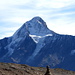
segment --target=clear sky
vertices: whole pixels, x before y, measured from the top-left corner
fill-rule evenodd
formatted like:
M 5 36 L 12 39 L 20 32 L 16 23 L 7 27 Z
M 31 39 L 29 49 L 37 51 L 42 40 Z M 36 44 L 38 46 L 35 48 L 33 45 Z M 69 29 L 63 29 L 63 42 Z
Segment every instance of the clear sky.
M 47 25 L 49 28 L 50 29 L 58 33 L 63 34 L 75 35 L 75 0 L 0 0 L 0 39 L 6 37 L 12 36 L 15 31 L 20 27 L 22 26 L 22 24 L 34 17 L 36 16 L 40 16 L 47 24 Z

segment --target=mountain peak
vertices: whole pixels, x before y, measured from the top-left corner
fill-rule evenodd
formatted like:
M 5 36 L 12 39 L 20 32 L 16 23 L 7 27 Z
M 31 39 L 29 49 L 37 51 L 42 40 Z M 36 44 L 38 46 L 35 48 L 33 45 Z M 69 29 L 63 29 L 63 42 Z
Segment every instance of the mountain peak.
M 31 19 L 35 19 L 38 20 L 43 19 L 41 17 L 37 16 Z
M 41 24 L 46 27 L 47 27 L 46 23 L 41 17 L 37 16 L 33 18 L 29 21 L 34 23 L 36 23 L 34 22 L 39 23 L 40 26 Z
M 37 16 L 31 19 L 33 21 L 37 21 L 44 22 L 44 21 L 41 17 Z
M 40 17 L 35 17 L 33 18 L 29 21 L 26 22 L 25 25 L 27 29 L 30 33 L 30 34 L 35 35 L 44 36 L 42 35 L 52 34 L 52 31 L 48 29 L 48 28 L 45 21 Z
M 44 22 L 44 20 L 40 17 L 37 16 L 37 17 L 32 18 L 31 20 L 26 22 L 27 23 L 24 23 L 22 27 L 19 29 L 17 31 L 14 35 L 15 37 L 17 34 L 17 37 L 23 37 L 28 34 L 33 35 L 40 36 L 44 36 L 49 34 L 53 35 L 55 33 L 53 31 L 49 30 L 46 24 L 46 22 Z

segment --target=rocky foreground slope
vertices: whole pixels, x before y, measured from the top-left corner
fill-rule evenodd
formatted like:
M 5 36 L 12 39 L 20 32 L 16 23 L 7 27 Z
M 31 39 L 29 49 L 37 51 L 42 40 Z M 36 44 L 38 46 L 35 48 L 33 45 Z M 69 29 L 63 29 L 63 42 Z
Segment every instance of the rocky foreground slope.
M 16 64 L 8 63 L 0 63 L 0 75 L 44 75 L 46 71 L 46 68 L 40 67 L 31 67 L 27 65 Z M 50 69 L 50 71 L 52 74 L 53 75 L 75 75 L 75 72 L 73 71 L 66 70 L 62 69 Z

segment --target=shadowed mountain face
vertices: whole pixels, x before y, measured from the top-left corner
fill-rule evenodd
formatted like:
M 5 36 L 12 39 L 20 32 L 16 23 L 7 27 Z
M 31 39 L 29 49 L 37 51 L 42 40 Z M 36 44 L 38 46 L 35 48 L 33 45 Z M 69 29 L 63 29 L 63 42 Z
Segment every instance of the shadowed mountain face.
M 61 35 L 56 33 L 49 29 L 48 28 L 46 24 L 43 19 L 42 19 L 39 17 L 35 17 L 29 21 L 27 21 L 27 22 L 23 24 L 23 26 L 16 31 L 11 37 L 5 38 L 0 40 L 0 62 L 17 63 L 22 64 L 26 64 L 32 66 L 41 66 L 46 67 L 44 66 L 49 65 L 53 68 L 61 68 L 69 70 L 74 70 L 75 72 L 75 36 L 67 35 Z

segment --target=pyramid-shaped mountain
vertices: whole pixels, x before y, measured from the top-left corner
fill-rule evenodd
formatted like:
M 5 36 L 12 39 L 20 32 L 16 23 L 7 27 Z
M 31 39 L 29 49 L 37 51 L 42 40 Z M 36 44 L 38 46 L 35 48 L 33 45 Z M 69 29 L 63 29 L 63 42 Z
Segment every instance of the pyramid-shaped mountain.
M 40 66 L 46 67 L 44 66 L 49 65 L 53 68 L 61 68 L 69 70 L 74 70 L 75 72 L 75 36 L 68 35 L 64 35 L 58 34 L 53 31 L 49 29 L 48 28 L 46 24 L 42 18 L 38 17 L 35 17 L 33 18 L 29 21 L 28 21 L 22 25 L 22 27 L 17 30 L 11 37 L 5 38 L 0 40 L 0 62 L 14 63 L 25 64 L 32 66 L 38 66 L 42 67 Z

